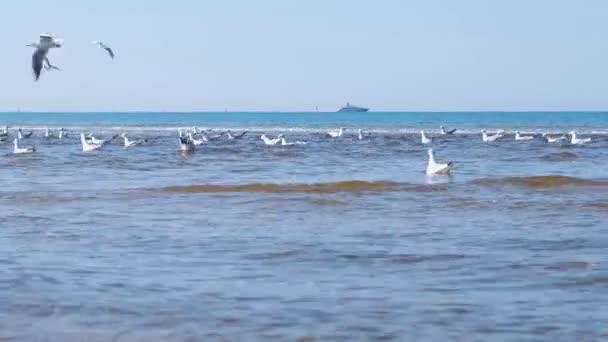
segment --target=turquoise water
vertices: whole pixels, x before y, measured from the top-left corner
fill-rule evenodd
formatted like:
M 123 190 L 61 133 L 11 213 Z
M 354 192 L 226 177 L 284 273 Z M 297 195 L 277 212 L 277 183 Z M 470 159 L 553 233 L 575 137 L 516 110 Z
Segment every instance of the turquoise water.
M 608 112 L 601 112 L 515 113 L 498 112 L 448 113 L 382 113 L 378 112 L 358 113 L 235 113 L 226 113 L 0 113 L 0 119 L 7 125 L 29 125 L 84 126 L 88 125 L 125 126 L 189 126 L 194 125 L 216 127 L 316 127 L 327 128 L 341 125 L 372 128 L 425 127 L 436 129 L 438 125 L 453 126 L 470 129 L 485 127 L 516 128 L 543 128 L 562 127 L 595 128 L 607 129 L 608 125 Z
M 537 340 L 541 341 L 602 340 L 608 338 L 606 304 L 608 229 L 608 113 L 272 113 L 0 113 L 0 124 L 35 132 L 22 143 L 36 145 L 35 155 L 13 155 L 10 142 L 0 143 L 0 176 L 4 181 L 0 196 L 1 237 L 0 247 L 0 339 L 13 340 L 313 340 Z M 215 135 L 226 129 L 249 132 L 240 140 L 212 140 L 189 155 L 177 152 L 177 130 L 196 126 Z M 82 130 L 106 138 L 125 131 L 133 138 L 148 138 L 148 143 L 126 150 L 117 138 L 97 152 L 83 153 L 77 136 Z M 450 177 L 426 177 L 426 146 L 420 143 L 420 128 L 435 139 L 432 145 L 440 161 L 453 161 L 456 169 Z M 546 143 L 540 133 L 560 134 L 573 130 L 593 140 L 588 144 Z M 260 139 L 260 134 L 285 134 L 287 141 L 304 141 L 304 146 L 265 146 Z M 479 131 L 505 129 L 505 137 L 495 143 L 482 143 Z M 69 133 L 67 139 L 44 138 L 44 127 L 65 127 Z M 533 141 L 514 141 L 515 129 L 536 136 Z M 453 136 L 439 136 L 438 125 L 459 129 Z M 344 137 L 328 138 L 326 131 L 345 126 Z M 358 127 L 371 134 L 364 139 L 357 139 Z

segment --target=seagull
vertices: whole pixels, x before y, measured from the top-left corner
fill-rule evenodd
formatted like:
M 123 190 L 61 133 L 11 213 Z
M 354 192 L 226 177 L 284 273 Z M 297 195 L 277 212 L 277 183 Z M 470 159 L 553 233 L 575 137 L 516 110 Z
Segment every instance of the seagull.
M 0 132 L 0 137 L 7 137 L 9 133 L 8 132 L 8 126 L 5 125 L 3 128 L 3 132 Z
M 53 136 L 53 132 L 48 129 L 50 128 L 46 127 L 45 130 L 45 138 L 49 138 Z
M 147 139 L 139 140 L 129 140 L 126 134 L 127 133 L 122 133 L 121 136 L 123 138 L 124 142 L 124 147 L 127 148 L 139 145 L 141 145 L 147 142 Z
M 60 139 L 64 139 L 62 138 L 67 137 L 67 132 L 63 129 L 65 128 L 60 128 L 58 138 Z
M 452 129 L 448 131 L 445 131 L 445 130 L 444 126 L 440 126 L 440 131 L 442 135 L 451 135 L 455 133 L 457 129 Z
M 338 131 L 330 131 L 326 133 L 331 137 L 334 138 L 342 137 L 344 130 L 343 126 L 342 128 L 341 126 Z
M 98 46 L 98 47 L 106 50 L 111 58 L 114 59 L 115 56 L 113 50 L 108 46 L 102 42 L 98 41 L 93 41 L 92 44 L 94 44 Z
M 482 133 L 482 141 L 485 142 L 493 142 L 504 136 L 499 132 L 493 135 L 488 135 L 486 131 L 484 130 L 480 133 Z
M 196 146 L 202 145 L 206 140 L 202 138 L 200 139 L 196 139 L 192 133 L 189 133 L 188 137 L 191 142 Z
M 247 132 L 248 131 L 245 131 L 242 133 L 238 135 L 232 135 L 231 129 L 226 132 L 228 139 L 229 140 L 233 140 L 242 138 Z
M 552 143 L 561 141 L 566 140 L 566 136 L 564 135 L 563 135 L 559 137 L 552 137 L 548 135 L 545 133 L 542 134 L 543 138 L 545 138 L 548 143 Z
M 453 167 L 453 162 L 445 163 L 437 163 L 435 162 L 433 149 L 429 149 L 428 152 L 429 159 L 426 171 L 426 174 L 430 176 L 433 175 L 446 175 L 450 173 Z
M 276 145 L 280 143 L 282 138 L 283 138 L 283 135 L 280 135 L 276 138 L 272 139 L 268 138 L 264 133 L 261 137 L 261 141 L 262 139 L 266 145 Z
M 30 133 L 24 134 L 23 135 L 22 130 L 20 127 L 18 130 L 18 138 L 19 140 L 27 138 L 29 138 L 33 135 L 33 131 L 28 132 Z
M 294 142 L 287 142 L 285 138 L 282 135 L 280 138 L 280 144 L 283 146 L 288 146 L 301 145 L 305 145 L 309 143 L 307 142 L 298 141 Z
M 424 131 L 422 130 L 420 131 L 421 135 L 421 143 L 424 144 L 431 144 L 432 142 L 432 138 L 427 138 Z
M 47 63 L 48 68 L 56 68 L 51 65 L 47 58 L 47 54 L 51 48 L 61 48 L 63 43 L 62 40 L 57 39 L 53 38 L 50 34 L 44 33 L 40 35 L 40 39 L 39 43 L 33 43 L 26 46 L 28 46 L 37 48 L 32 56 L 32 67 L 34 74 L 35 81 L 38 81 L 40 74 L 45 62 Z
M 185 152 L 193 152 L 194 150 L 194 144 L 187 138 L 183 137 L 179 137 L 179 147 L 180 151 Z
M 103 147 L 103 144 L 98 144 L 92 141 L 88 141 L 85 137 L 84 133 L 80 133 L 81 142 L 82 146 L 83 152 L 89 152 L 97 150 Z
M 518 130 L 515 135 L 515 140 L 518 141 L 525 141 L 532 140 L 535 138 L 532 136 L 522 136 Z
M 104 140 L 95 138 L 91 132 L 86 138 L 86 139 L 91 141 L 93 144 L 98 145 L 103 145 L 114 139 L 118 137 L 118 135 L 115 135 L 109 139 Z
M 577 138 L 577 135 L 575 131 L 571 131 L 570 133 L 571 137 L 571 144 L 576 145 L 580 145 L 591 142 L 591 138 Z
M 362 133 L 362 129 L 358 129 L 358 140 L 363 140 L 364 138 L 363 134 Z
M 22 154 L 31 153 L 35 152 L 35 147 L 33 146 L 19 146 L 19 139 L 14 139 L 14 154 Z

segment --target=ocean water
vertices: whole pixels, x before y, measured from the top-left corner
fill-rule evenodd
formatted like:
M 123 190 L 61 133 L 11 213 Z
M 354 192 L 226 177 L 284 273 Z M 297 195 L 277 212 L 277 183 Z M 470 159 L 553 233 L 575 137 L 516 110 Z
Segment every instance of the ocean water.
M 608 187 L 608 113 L 2 113 L 0 123 L 35 134 L 22 143 L 36 145 L 36 154 L 13 155 L 10 141 L 0 144 L 0 227 L 0 340 L 123 341 L 322 340 L 591 341 L 608 339 Z M 241 140 L 213 140 L 189 155 L 177 152 L 177 130 L 194 126 L 217 133 L 230 129 L 237 133 L 249 131 Z M 126 131 L 130 137 L 149 139 L 144 145 L 125 150 L 117 138 L 97 152 L 82 153 L 77 134 L 85 130 L 105 139 Z M 420 144 L 420 129 L 434 138 L 433 148 L 439 161 L 453 161 L 456 167 L 450 177 L 426 177 L 427 146 Z M 546 143 L 540 133 L 562 134 L 572 130 L 592 139 L 590 144 Z M 307 143 L 293 146 L 264 146 L 260 134 L 285 134 L 287 140 Z M 482 143 L 479 131 L 505 129 L 505 137 L 494 143 Z M 43 137 L 45 127 L 66 129 L 70 134 L 64 140 Z M 514 131 L 536 135 L 533 141 L 514 141 Z M 326 131 L 345 126 L 344 137 L 328 138 Z M 438 126 L 459 129 L 453 136 L 439 136 Z M 370 135 L 357 140 L 358 127 Z

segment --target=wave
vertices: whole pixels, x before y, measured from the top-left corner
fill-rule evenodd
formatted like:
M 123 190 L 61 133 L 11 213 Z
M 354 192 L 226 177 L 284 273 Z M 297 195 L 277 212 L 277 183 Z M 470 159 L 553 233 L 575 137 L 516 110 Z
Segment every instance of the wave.
M 257 193 L 337 193 L 360 192 L 368 192 L 392 190 L 397 190 L 402 188 L 402 184 L 393 182 L 384 182 L 380 181 L 376 182 L 352 180 L 354 181 L 345 181 L 328 183 L 306 184 L 284 184 L 262 183 L 256 183 L 236 185 L 198 185 L 170 186 L 159 189 L 160 191 L 167 192 L 192 193 L 244 193 L 248 192 Z
M 498 186 L 507 185 L 522 186 L 532 188 L 549 188 L 569 186 L 577 186 L 581 187 L 594 186 L 608 186 L 608 180 L 600 180 L 586 179 L 566 176 L 554 175 L 547 175 L 543 176 L 506 177 L 502 178 L 485 178 L 472 181 L 472 184 L 486 186 Z
M 542 160 L 549 161 L 566 161 L 573 160 L 578 158 L 578 154 L 571 152 L 560 152 L 558 153 L 554 153 L 545 155 L 541 157 Z

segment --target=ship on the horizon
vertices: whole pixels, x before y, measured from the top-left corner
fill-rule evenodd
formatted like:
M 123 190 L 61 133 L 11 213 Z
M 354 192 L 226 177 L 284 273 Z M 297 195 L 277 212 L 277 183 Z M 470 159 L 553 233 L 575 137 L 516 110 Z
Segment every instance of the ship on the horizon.
M 347 102 L 346 106 L 339 109 L 338 112 L 366 112 L 370 110 L 367 108 L 355 106 Z

